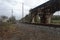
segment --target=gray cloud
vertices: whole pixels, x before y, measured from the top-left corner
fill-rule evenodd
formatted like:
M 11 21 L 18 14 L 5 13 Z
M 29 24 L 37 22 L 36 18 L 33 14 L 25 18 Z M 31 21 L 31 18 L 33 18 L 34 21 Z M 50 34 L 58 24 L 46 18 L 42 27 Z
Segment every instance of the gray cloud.
M 35 6 L 41 5 L 41 4 L 46 2 L 47 1 L 49 0 L 24 0 L 24 3 L 32 8 L 37 7 Z
M 4 15 L 9 16 L 11 12 L 10 11 L 11 5 L 8 4 L 8 3 L 1 0 L 0 1 L 0 15 Z
M 13 13 L 14 16 L 18 19 L 22 18 L 22 1 L 24 4 L 24 16 L 29 13 L 29 11 L 30 9 L 35 7 L 49 0 L 0 0 L 0 15 L 5 15 L 10 17 L 12 13 L 12 8 L 14 12 Z

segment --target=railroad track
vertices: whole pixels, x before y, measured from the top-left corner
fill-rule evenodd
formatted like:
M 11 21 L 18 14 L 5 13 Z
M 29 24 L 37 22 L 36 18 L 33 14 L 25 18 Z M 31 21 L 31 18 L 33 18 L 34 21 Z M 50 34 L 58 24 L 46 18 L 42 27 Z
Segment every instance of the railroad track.
M 56 28 L 60 28 L 60 25 L 58 24 L 45 24 L 33 23 L 22 22 L 22 23 L 27 24 L 35 25 L 44 26 L 52 27 Z

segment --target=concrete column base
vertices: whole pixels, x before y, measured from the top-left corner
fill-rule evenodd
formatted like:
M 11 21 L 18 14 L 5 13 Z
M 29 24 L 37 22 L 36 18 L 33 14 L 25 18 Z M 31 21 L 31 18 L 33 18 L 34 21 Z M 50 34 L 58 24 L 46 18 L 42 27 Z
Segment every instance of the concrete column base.
M 40 17 L 41 21 L 40 19 L 41 24 L 50 24 L 51 22 L 51 15 L 42 15 L 44 16 Z

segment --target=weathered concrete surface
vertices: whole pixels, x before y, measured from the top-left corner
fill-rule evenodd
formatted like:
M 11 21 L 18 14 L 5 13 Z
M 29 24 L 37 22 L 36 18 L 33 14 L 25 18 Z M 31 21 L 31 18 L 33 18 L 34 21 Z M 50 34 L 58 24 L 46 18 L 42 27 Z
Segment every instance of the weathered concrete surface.
M 8 39 L 5 38 L 5 39 L 2 37 L 0 37 L 0 40 L 60 40 L 60 28 L 54 28 L 50 27 L 50 28 L 45 26 L 41 26 L 33 25 L 25 24 L 19 23 L 21 24 L 16 24 L 15 27 L 18 28 L 16 31 L 11 34 L 8 34 L 12 36 L 8 37 Z

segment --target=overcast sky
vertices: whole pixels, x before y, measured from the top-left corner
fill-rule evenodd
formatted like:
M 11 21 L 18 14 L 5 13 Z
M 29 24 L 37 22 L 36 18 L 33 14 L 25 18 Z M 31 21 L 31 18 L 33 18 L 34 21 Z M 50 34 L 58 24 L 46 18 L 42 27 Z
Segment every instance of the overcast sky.
M 13 15 L 18 19 L 22 18 L 22 3 L 24 3 L 24 16 L 28 14 L 30 9 L 34 8 L 35 7 L 44 3 L 49 0 L 0 0 L 0 15 L 5 15 L 10 17 L 12 14 L 12 8 L 13 10 Z

